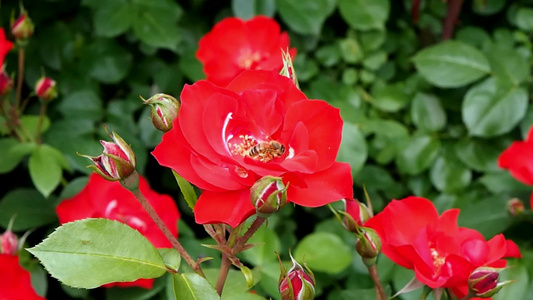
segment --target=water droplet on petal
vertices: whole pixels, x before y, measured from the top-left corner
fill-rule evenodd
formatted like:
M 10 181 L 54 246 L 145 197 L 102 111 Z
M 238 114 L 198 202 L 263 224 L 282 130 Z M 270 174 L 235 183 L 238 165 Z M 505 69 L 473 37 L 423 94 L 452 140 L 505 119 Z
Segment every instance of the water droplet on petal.
M 242 178 L 246 178 L 248 177 L 248 173 L 247 170 L 241 167 L 237 166 L 235 166 L 235 172 L 238 176 Z

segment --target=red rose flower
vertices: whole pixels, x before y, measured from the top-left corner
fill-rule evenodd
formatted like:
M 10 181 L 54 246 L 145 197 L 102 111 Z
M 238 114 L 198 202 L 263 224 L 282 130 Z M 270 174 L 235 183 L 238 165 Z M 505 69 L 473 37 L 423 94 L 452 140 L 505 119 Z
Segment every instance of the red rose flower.
M 525 141 L 515 141 L 505 150 L 501 153 L 498 159 L 498 164 L 500 168 L 508 169 L 512 176 L 525 184 L 533 185 L 533 127 L 530 129 Z
M 521 257 L 519 249 L 512 241 L 506 240 L 501 233 L 486 242 L 480 233 L 472 229 L 457 227 L 458 209 L 451 209 L 445 212 L 439 217 L 438 213 L 431 201 L 418 197 L 409 197 L 399 201 L 394 200 L 386 206 L 384 210 L 366 223 L 365 226 L 375 229 L 382 241 L 382 252 L 394 262 L 408 269 L 413 269 L 418 280 L 432 288 L 450 288 L 460 299 L 467 294 L 468 288 L 467 284 L 470 273 L 480 266 L 504 267 L 507 262 L 501 258 L 508 257 Z
M 57 206 L 56 211 L 61 224 L 86 218 L 105 218 L 119 221 L 137 230 L 142 234 L 157 248 L 171 248 L 170 243 L 131 192 L 122 187 L 120 183 L 107 181 L 97 174 L 94 173 L 90 175 L 87 186 L 75 196 L 69 199 L 64 200 Z M 139 178 L 139 189 L 150 203 L 175 237 L 178 233 L 177 226 L 177 222 L 180 216 L 174 201 L 170 196 L 161 194 L 151 190 L 146 180 L 142 177 Z M 123 287 L 132 286 L 140 286 L 146 288 L 151 288 L 153 283 L 153 279 L 140 279 L 132 283 L 113 283 L 104 286 L 119 286 Z
M 44 300 L 45 298 L 38 295 L 33 288 L 31 284 L 31 277 L 29 272 L 21 267 L 19 263 L 19 257 L 14 255 L 4 254 L 0 254 L 0 299 L 11 299 L 38 300 Z
M 181 106 L 178 117 L 174 122 L 172 130 L 164 134 L 162 141 L 152 153 L 161 165 L 171 168 L 193 184 L 204 190 L 194 208 L 196 222 L 201 224 L 212 223 L 225 223 L 235 227 L 255 212 L 250 200 L 250 188 L 258 179 L 268 175 L 281 177 L 288 187 L 287 200 L 303 206 L 316 207 L 345 198 L 351 198 L 353 194 L 349 164 L 335 162 L 340 143 L 343 122 L 337 109 L 322 100 L 308 100 L 289 78 L 281 76 L 274 71 L 249 70 L 242 73 L 224 89 L 206 81 L 200 81 L 184 87 L 181 96 Z
M 282 50 L 287 50 L 289 46 L 289 38 L 286 32 L 280 33 L 280 27 L 275 20 L 264 16 L 258 16 L 246 21 L 233 17 L 227 18 L 216 24 L 213 29 L 200 39 L 196 56 L 203 65 L 207 80 L 224 87 L 243 70 L 252 69 L 274 70 L 278 72 L 283 68 Z M 293 58 L 296 53 L 296 49 L 292 48 L 288 51 Z
M 3 28 L 0 28 L 0 68 L 2 68 L 4 61 L 5 57 L 7 54 L 12 48 L 13 47 L 13 43 L 10 41 L 6 39 L 5 33 Z

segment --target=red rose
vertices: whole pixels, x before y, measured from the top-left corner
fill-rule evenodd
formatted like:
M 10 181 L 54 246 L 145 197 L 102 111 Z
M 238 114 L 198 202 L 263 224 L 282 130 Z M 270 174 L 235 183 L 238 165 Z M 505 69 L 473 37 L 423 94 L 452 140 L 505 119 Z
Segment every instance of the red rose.
M 533 185 L 533 127 L 530 129 L 525 141 L 515 141 L 505 150 L 501 153 L 498 159 L 498 165 L 502 168 L 508 169 L 512 176 L 525 184 Z
M 13 45 L 14 44 L 10 41 L 6 39 L 5 33 L 3 28 L 0 28 L 0 69 L 4 69 L 2 68 L 4 61 L 5 57 L 10 50 L 12 49 Z
M 13 299 L 36 300 L 44 300 L 45 298 L 38 295 L 33 288 L 31 284 L 31 277 L 29 272 L 21 267 L 19 263 L 19 257 L 14 255 L 4 254 L 0 254 L 0 299 Z
M 413 269 L 418 280 L 432 288 L 450 288 L 460 299 L 467 294 L 468 288 L 467 284 L 470 273 L 480 266 L 501 267 L 506 265 L 505 257 L 520 257 L 519 249 L 512 241 L 506 240 L 502 234 L 497 235 L 487 242 L 480 233 L 472 229 L 457 227 L 458 209 L 451 209 L 445 212 L 439 217 L 438 213 L 431 201 L 418 197 L 409 197 L 399 201 L 394 200 L 386 206 L 384 210 L 366 223 L 365 226 L 375 229 L 382 240 L 382 252 L 394 262 L 408 269 Z
M 213 29 L 200 39 L 196 56 L 203 65 L 207 80 L 224 87 L 243 70 L 251 69 L 274 70 L 278 72 L 283 68 L 282 55 L 282 50 L 286 51 L 289 46 L 289 38 L 286 32 L 280 33 L 280 27 L 275 20 L 264 16 L 258 16 L 246 21 L 233 17 L 227 18 L 216 24 Z M 292 48 L 289 52 L 293 58 L 296 53 L 296 49 Z
M 303 206 L 316 207 L 345 198 L 351 198 L 353 194 L 349 164 L 335 162 L 340 143 L 343 122 L 337 109 L 322 100 L 308 100 L 289 78 L 281 76 L 274 71 L 249 70 L 242 73 L 224 89 L 206 81 L 200 81 L 184 87 L 181 96 L 182 106 L 171 130 L 164 134 L 162 142 L 155 148 L 153 154 L 161 165 L 171 168 L 193 184 L 204 190 L 194 208 L 196 222 L 201 224 L 212 223 L 225 223 L 235 227 L 255 212 L 250 200 L 250 187 L 261 177 L 269 175 L 283 178 L 283 182 L 288 185 L 287 200 Z
M 142 234 L 157 248 L 171 248 L 170 243 L 131 192 L 122 187 L 120 183 L 107 181 L 97 174 L 94 173 L 90 175 L 87 186 L 75 196 L 69 199 L 64 200 L 57 206 L 56 211 L 61 224 L 86 218 L 105 218 L 119 221 L 137 230 Z M 139 189 L 154 208 L 174 236 L 178 235 L 177 222 L 180 216 L 174 201 L 170 196 L 161 194 L 151 190 L 146 180 L 140 176 Z M 113 283 L 105 286 L 140 286 L 146 288 L 151 288 L 154 279 L 140 279 L 132 283 Z

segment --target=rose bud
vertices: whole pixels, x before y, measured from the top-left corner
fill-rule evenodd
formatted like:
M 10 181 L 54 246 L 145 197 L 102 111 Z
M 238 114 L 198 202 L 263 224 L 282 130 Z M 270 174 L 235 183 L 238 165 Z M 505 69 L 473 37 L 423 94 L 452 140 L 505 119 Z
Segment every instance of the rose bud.
M 368 207 L 364 204 L 353 198 L 345 199 L 342 200 L 345 205 L 345 212 L 343 213 L 344 217 L 343 226 L 349 231 L 353 233 L 358 233 L 358 227 L 362 226 L 366 221 L 372 217 L 372 213 Z
M 0 236 L 0 254 L 15 255 L 18 251 L 19 250 L 18 245 L 18 239 L 16 235 L 10 230 L 9 229 L 1 235 Z
M 169 95 L 159 93 L 146 100 L 141 97 L 145 104 L 151 105 L 151 117 L 153 125 L 160 131 L 167 132 L 171 129 L 173 125 L 173 121 L 177 118 L 180 106 L 179 101 L 175 98 Z
M 19 40 L 23 40 L 28 38 L 33 34 L 34 30 L 34 25 L 30 18 L 28 16 L 26 11 L 22 11 L 22 12 L 18 19 L 13 23 L 12 24 L 11 29 L 12 33 L 18 41 Z
M 282 56 L 283 66 L 280 72 L 280 75 L 284 76 L 289 78 L 294 82 L 295 86 L 299 88 L 299 85 L 295 70 L 293 65 L 291 56 L 288 49 L 287 50 L 287 51 L 282 50 Z
M 90 168 L 107 180 L 112 181 L 116 181 L 125 179 L 135 171 L 136 158 L 134 153 L 130 146 L 118 135 L 113 132 L 110 136 L 113 140 L 113 142 L 100 141 L 104 148 L 103 153 L 100 155 L 95 157 L 84 155 L 80 155 L 90 159 L 94 162 L 94 165 L 88 166 Z
M 305 269 L 293 259 L 291 255 L 291 259 L 293 263 L 292 267 L 286 273 L 282 266 L 282 270 L 279 282 L 279 289 L 282 300 L 308 300 L 313 299 L 315 292 L 315 279 L 311 270 L 304 264 Z
M 250 190 L 250 199 L 256 210 L 256 212 L 259 217 L 266 218 L 277 211 L 287 203 L 287 188 L 284 184 L 281 178 L 272 176 L 265 176 L 254 183 Z
M 500 291 L 502 287 L 513 282 L 510 281 L 499 282 L 499 271 L 504 270 L 500 268 L 483 267 L 479 267 L 472 272 L 469 277 L 468 282 L 469 291 L 472 296 L 483 298 L 488 298 Z
M 381 240 L 378 235 L 373 229 L 365 227 L 360 227 L 360 232 L 361 233 L 357 234 L 358 239 L 356 243 L 356 251 L 360 254 L 362 258 L 364 263 L 368 266 L 373 265 L 376 261 L 377 257 L 381 250 Z
M 35 92 L 40 99 L 44 101 L 49 101 L 57 97 L 56 81 L 50 78 L 46 77 L 41 77 L 37 82 L 35 86 Z
M 3 96 L 7 94 L 12 90 L 13 86 L 13 81 L 11 77 L 4 71 L 6 70 L 2 70 L 2 72 L 0 72 L 0 96 Z
M 523 214 L 524 210 L 525 210 L 523 202 L 519 199 L 518 198 L 514 198 L 507 201 L 507 208 L 509 212 L 512 216 L 517 216 Z

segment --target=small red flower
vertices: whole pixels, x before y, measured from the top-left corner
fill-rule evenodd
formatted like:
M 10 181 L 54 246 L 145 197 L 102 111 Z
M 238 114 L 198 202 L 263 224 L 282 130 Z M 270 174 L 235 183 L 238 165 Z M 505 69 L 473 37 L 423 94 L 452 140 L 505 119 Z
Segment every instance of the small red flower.
M 82 191 L 73 197 L 63 201 L 57 206 L 56 211 L 61 224 L 86 218 L 105 218 L 119 221 L 137 230 L 142 234 L 157 248 L 171 248 L 170 243 L 131 192 L 122 187 L 120 183 L 107 181 L 96 173 L 92 173 L 89 178 L 89 182 Z M 161 194 L 151 190 L 146 180 L 140 176 L 139 189 L 154 208 L 175 237 L 178 233 L 177 226 L 177 222 L 180 216 L 174 201 L 170 196 Z M 132 283 L 114 283 L 104 286 L 140 286 L 146 288 L 151 288 L 154 279 L 140 279 Z
M 250 201 L 250 187 L 260 178 L 268 175 L 281 177 L 287 188 L 287 200 L 303 206 L 316 207 L 345 198 L 351 198 L 353 194 L 349 164 L 334 161 L 340 145 L 343 123 L 338 110 L 322 100 L 308 100 L 289 78 L 280 75 L 274 71 L 247 70 L 240 74 L 225 89 L 206 81 L 200 81 L 184 87 L 181 96 L 182 107 L 171 131 L 164 134 L 162 141 L 152 153 L 161 165 L 171 168 L 193 184 L 204 190 L 194 208 L 196 222 L 201 224 L 212 223 L 225 223 L 235 227 L 256 211 Z
M 533 185 L 533 127 L 530 129 L 525 141 L 515 141 L 505 150 L 501 153 L 498 159 L 498 164 L 500 168 L 508 169 L 513 177 L 525 184 Z
M 382 252 L 394 262 L 408 269 L 413 269 L 418 280 L 432 288 L 442 287 L 451 289 L 457 297 L 462 298 L 468 291 L 468 276 L 479 266 L 503 267 L 507 264 L 503 257 L 521 257 L 518 247 L 512 241 L 506 240 L 501 233 L 486 242 L 480 233 L 472 229 L 457 227 L 458 209 L 450 209 L 439 216 L 432 202 L 426 199 L 418 197 L 409 197 L 399 201 L 394 200 L 386 206 L 383 211 L 368 221 L 365 226 L 375 229 L 382 241 Z
M 12 49 L 13 45 L 14 44 L 10 41 L 6 39 L 5 33 L 3 28 L 0 28 L 0 68 L 3 66 L 5 58 L 8 52 Z
M 289 49 L 289 38 L 286 32 L 280 33 L 280 27 L 275 20 L 264 16 L 257 16 L 249 20 L 245 21 L 235 17 L 229 17 L 216 24 L 213 29 L 200 39 L 196 56 L 203 65 L 207 80 L 219 86 L 225 86 L 242 71 L 249 69 L 273 70 L 279 73 L 283 66 L 282 51 Z M 293 58 L 296 53 L 296 49 L 292 48 L 288 51 Z
M 39 98 L 45 101 L 49 101 L 57 97 L 57 94 L 56 81 L 48 77 L 42 77 L 36 82 L 35 87 L 35 92 Z
M 33 288 L 31 284 L 31 277 L 29 272 L 21 267 L 19 263 L 19 257 L 14 255 L 4 254 L 0 254 L 0 299 L 13 299 L 36 300 L 44 300 L 45 298 L 38 295 Z

